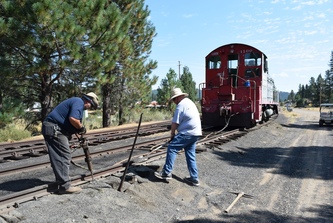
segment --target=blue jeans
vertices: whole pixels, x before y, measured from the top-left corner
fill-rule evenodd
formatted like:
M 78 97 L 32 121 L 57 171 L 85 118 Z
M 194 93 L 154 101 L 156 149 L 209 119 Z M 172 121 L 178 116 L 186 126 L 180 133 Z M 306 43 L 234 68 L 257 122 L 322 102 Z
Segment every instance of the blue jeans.
M 167 174 L 171 173 L 173 169 L 174 163 L 176 159 L 177 153 L 184 148 L 185 154 L 188 170 L 190 174 L 190 177 L 195 180 L 198 180 L 198 171 L 196 163 L 196 143 L 200 136 L 193 136 L 181 134 L 177 134 L 174 138 L 169 144 L 167 150 L 166 162 L 163 168 L 164 172 Z

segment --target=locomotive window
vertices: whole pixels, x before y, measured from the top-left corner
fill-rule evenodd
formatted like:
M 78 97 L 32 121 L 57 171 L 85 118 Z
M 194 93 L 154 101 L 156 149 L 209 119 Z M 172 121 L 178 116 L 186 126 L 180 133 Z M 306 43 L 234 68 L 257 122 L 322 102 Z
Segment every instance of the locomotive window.
M 264 72 L 268 72 L 268 62 L 266 58 L 264 61 Z
M 238 66 L 238 55 L 236 54 L 231 54 L 229 55 L 228 56 L 228 71 L 229 75 L 231 78 L 231 83 L 232 87 L 238 88 L 237 87 L 237 82 Z
M 255 52 L 250 52 L 252 53 L 246 53 L 245 55 L 244 64 L 247 66 L 260 66 L 262 62 L 261 61 L 261 56 L 260 54 Z
M 231 69 L 237 69 L 238 65 L 238 55 L 228 55 L 228 68 Z
M 206 64 L 208 69 L 220 69 L 221 67 L 221 57 L 218 55 L 214 55 L 216 56 L 212 56 L 207 59 L 207 64 Z

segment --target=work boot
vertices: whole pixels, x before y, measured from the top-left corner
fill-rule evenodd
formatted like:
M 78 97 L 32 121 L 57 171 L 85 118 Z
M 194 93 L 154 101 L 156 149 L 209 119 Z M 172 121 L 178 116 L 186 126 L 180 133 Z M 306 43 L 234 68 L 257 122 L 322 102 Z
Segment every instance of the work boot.
M 71 186 L 67 189 L 59 190 L 59 194 L 66 194 L 79 193 L 82 189 L 79 187 L 75 186 Z
M 167 174 L 163 171 L 159 172 L 154 172 L 154 174 L 157 178 L 167 180 L 171 180 L 172 178 L 172 177 L 171 173 Z
M 189 184 L 193 186 L 199 186 L 200 185 L 198 180 L 193 179 L 190 177 L 184 178 L 184 180 Z

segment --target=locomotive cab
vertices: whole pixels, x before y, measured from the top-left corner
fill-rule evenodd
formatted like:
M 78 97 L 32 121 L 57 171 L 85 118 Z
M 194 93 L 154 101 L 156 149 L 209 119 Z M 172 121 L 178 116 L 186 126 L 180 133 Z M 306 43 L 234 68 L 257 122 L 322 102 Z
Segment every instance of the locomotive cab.
M 251 127 L 260 121 L 265 120 L 273 114 L 278 108 L 273 106 L 273 88 L 274 83 L 268 74 L 267 56 L 257 49 L 253 47 L 243 44 L 229 44 L 220 47 L 214 50 L 206 56 L 206 81 L 202 88 L 202 100 L 201 98 L 203 124 L 213 126 L 225 126 L 227 125 L 241 127 Z

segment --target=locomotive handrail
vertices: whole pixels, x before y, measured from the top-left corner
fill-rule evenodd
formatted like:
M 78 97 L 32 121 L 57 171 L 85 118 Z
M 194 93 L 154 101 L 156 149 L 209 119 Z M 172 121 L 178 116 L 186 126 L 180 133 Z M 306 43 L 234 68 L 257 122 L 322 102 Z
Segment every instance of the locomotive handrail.
M 254 105 L 254 110 L 253 110 L 255 114 L 256 110 L 256 82 L 253 80 L 245 79 L 237 75 L 237 77 L 244 81 L 247 81 L 255 83 L 254 84 L 254 102 L 253 107 Z M 251 89 L 251 86 L 250 87 Z
M 199 87 L 199 102 L 202 98 L 202 89 L 205 88 L 205 84 L 207 83 L 203 82 L 201 84 L 200 82 L 198 89 Z M 201 91 L 201 96 L 200 94 Z
M 256 82 L 253 80 L 248 80 L 251 82 L 252 81 L 254 84 L 254 114 L 256 111 Z

